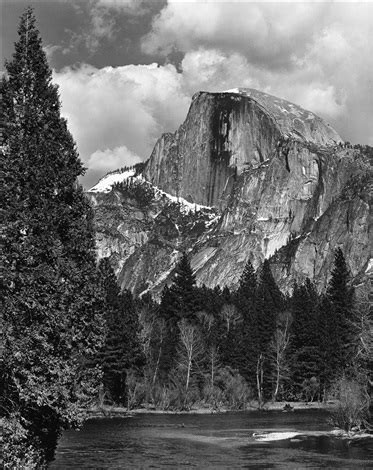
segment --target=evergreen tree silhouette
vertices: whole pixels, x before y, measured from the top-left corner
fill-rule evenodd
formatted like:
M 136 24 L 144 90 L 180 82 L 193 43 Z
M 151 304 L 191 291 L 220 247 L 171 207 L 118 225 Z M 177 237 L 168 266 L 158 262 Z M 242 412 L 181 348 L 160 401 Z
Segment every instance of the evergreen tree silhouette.
M 319 350 L 318 323 L 319 296 L 313 283 L 307 278 L 303 285 L 295 284 L 290 303 L 290 309 L 292 314 L 291 335 L 289 351 L 291 357 L 292 375 L 292 379 L 294 386 L 294 392 L 298 395 L 301 393 L 303 384 L 305 380 L 309 380 L 313 377 L 318 377 Z
M 270 374 L 268 360 L 268 350 L 270 342 L 274 334 L 276 327 L 276 322 L 279 312 L 283 311 L 285 303 L 284 298 L 275 281 L 272 274 L 269 262 L 265 260 L 261 268 L 256 294 L 255 310 L 256 312 L 256 335 L 254 344 L 256 354 L 255 355 L 256 361 L 261 357 L 263 358 L 264 372 L 264 377 L 263 390 L 265 395 L 269 396 L 271 384 L 269 380 Z
M 139 341 L 139 325 L 135 302 L 131 293 L 128 291 L 121 293 L 117 281 L 116 277 L 108 258 L 104 258 L 100 260 L 99 267 L 105 298 L 105 309 L 106 333 L 105 342 L 99 355 L 99 359 L 103 372 L 103 379 L 104 389 L 107 393 L 111 401 L 120 404 L 126 404 L 126 380 L 128 371 L 132 368 L 138 368 L 144 364 Z
M 328 284 L 326 292 L 321 302 L 319 318 L 320 346 L 320 376 L 325 389 L 327 389 L 334 379 L 350 366 L 351 366 L 354 332 L 353 322 L 354 290 L 350 283 L 350 274 L 342 251 L 339 247 L 335 252 L 335 258 L 330 280 Z
M 198 322 L 196 314 L 200 307 L 198 292 L 196 288 L 196 280 L 188 259 L 187 255 L 184 253 L 176 267 L 171 286 L 164 288 L 161 299 L 160 308 L 160 315 L 165 319 L 167 327 L 166 339 L 161 362 L 161 368 L 162 372 L 167 373 L 173 365 L 175 360 L 178 340 L 178 322 L 184 318 L 194 324 Z
M 5 341 L 3 357 L 1 410 L 8 423 L 16 423 L 21 432 L 11 436 L 5 431 L 5 465 L 11 468 L 28 448 L 33 449 L 33 455 L 39 454 L 39 468 L 52 459 L 57 438 L 62 428 L 77 424 L 81 418 L 81 408 L 92 398 L 97 375 L 95 369 L 88 366 L 101 344 L 103 333 L 102 304 L 96 269 L 93 212 L 76 180 L 84 171 L 65 120 L 61 118 L 57 86 L 52 84 L 52 76 L 35 22 L 33 11 L 29 7 L 21 17 L 13 59 L 6 63 L 6 75 L 1 82 L 3 117 L 6 124 L 3 135 L 3 146 L 0 152 L 1 164 L 4 181 L 1 211 L 3 222 L 1 263 L 4 268 L 2 279 L 2 299 Z
M 248 261 L 241 276 L 238 289 L 235 295 L 235 302 L 242 318 L 242 324 L 237 325 L 235 329 L 235 338 L 232 342 L 235 352 L 236 359 L 235 366 L 248 383 L 255 387 L 255 374 L 257 357 L 258 341 L 258 329 L 256 307 L 257 283 L 257 277 L 251 262 Z

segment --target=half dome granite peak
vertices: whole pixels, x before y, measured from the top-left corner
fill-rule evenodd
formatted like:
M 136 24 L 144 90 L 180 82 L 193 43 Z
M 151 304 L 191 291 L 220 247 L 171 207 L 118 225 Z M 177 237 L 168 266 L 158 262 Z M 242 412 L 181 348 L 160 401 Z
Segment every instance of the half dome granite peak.
M 235 89 L 220 93 L 200 92 L 195 94 L 185 120 L 176 132 L 163 134 L 158 140 L 149 159 L 143 166 L 141 175 L 126 171 L 115 175 L 115 181 L 132 179 L 136 194 L 128 184 L 123 191 L 109 184 L 110 175 L 100 183 L 106 191 L 100 191 L 98 186 L 88 194 L 94 205 L 96 217 L 98 255 L 110 257 L 118 275 L 121 286 L 139 294 L 150 291 L 157 295 L 168 282 L 182 253 L 188 253 L 198 281 L 210 287 L 236 285 L 248 259 L 257 267 L 266 259 L 270 260 L 273 273 L 282 288 L 289 289 L 294 280 L 302 281 L 307 277 L 314 279 L 321 291 L 329 279 L 335 247 L 343 248 L 352 274 L 357 281 L 365 276 L 371 257 L 371 233 L 370 214 L 372 199 L 370 184 L 373 178 L 372 166 L 362 150 L 345 144 L 335 130 L 314 114 L 286 101 L 252 89 Z M 137 197 L 141 184 L 153 189 L 154 198 L 147 205 Z
M 311 142 L 321 145 L 334 145 L 339 143 L 343 143 L 343 140 L 334 128 L 319 116 L 310 111 L 305 109 L 298 105 L 286 100 L 264 92 L 250 88 L 235 88 L 221 92 L 223 93 L 239 95 L 243 97 L 247 97 L 257 102 L 273 119 L 279 127 L 284 136 Z

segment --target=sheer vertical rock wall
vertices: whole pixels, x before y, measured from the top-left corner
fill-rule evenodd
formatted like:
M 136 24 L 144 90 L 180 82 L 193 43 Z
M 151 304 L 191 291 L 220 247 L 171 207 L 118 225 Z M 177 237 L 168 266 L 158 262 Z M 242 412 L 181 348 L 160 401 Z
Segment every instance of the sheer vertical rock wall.
M 257 267 L 266 257 L 271 259 L 274 272 L 281 285 L 287 289 L 294 279 L 301 280 L 308 276 L 315 279 L 321 289 L 325 286 L 333 260 L 333 250 L 339 246 L 345 251 L 353 276 L 359 280 L 369 269 L 371 238 L 371 195 L 372 167 L 360 152 L 345 145 L 335 130 L 314 114 L 288 102 L 254 90 L 240 89 L 222 93 L 199 93 L 195 95 L 185 121 L 174 134 L 164 134 L 157 142 L 143 173 L 144 179 L 168 194 L 182 198 L 190 202 L 212 207 L 216 216 L 211 223 L 201 211 L 179 219 L 175 205 L 170 213 L 169 206 L 138 208 L 136 202 L 122 198 L 114 188 L 108 195 L 90 193 L 96 208 L 99 256 L 111 255 L 122 285 L 140 293 L 148 290 L 158 292 L 169 279 L 182 251 L 188 251 L 199 282 L 211 286 L 236 284 L 248 259 Z M 108 198 L 115 202 L 114 206 L 107 203 Z

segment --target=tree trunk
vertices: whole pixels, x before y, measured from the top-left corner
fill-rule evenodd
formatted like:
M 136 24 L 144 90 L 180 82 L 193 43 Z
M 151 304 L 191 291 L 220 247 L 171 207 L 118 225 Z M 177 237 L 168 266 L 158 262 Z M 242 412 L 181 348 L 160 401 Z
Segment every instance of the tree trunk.
M 263 403 L 263 392 L 262 388 L 263 380 L 263 366 L 262 362 L 263 358 L 262 352 L 258 357 L 256 373 L 257 383 L 258 401 L 259 405 L 259 409 L 262 409 Z
M 186 384 L 186 393 L 188 392 L 190 377 L 191 368 L 192 360 L 192 355 L 191 353 L 188 359 L 187 375 Z
M 160 344 L 157 360 L 155 369 L 152 382 L 152 386 L 154 387 L 156 380 L 158 372 L 160 360 L 161 354 L 162 345 Z
M 211 385 L 213 389 L 214 385 L 214 356 L 212 356 L 212 362 L 211 367 L 212 365 L 211 374 Z
M 279 392 L 280 376 L 280 366 L 279 362 L 277 362 L 276 369 L 276 383 L 275 390 L 273 396 L 273 400 L 274 402 L 277 400 L 278 390 Z

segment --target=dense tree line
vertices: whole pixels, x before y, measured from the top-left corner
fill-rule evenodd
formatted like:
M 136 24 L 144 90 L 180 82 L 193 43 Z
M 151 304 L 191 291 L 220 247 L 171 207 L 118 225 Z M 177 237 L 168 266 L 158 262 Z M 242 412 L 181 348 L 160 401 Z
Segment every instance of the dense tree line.
M 137 350 L 141 349 L 144 367 L 135 364 L 137 383 L 136 393 L 131 396 L 131 406 L 149 403 L 161 408 L 188 409 L 195 401 L 216 407 L 225 405 L 244 408 L 248 400 L 257 400 L 260 407 L 268 400 L 322 400 L 327 398 L 335 381 L 345 374 L 352 376 L 368 370 L 368 365 L 356 360 L 358 325 L 353 289 L 350 284 L 349 272 L 342 251 L 338 248 L 335 253 L 335 261 L 327 289 L 320 295 L 310 279 L 301 284 L 294 283 L 291 295 L 284 295 L 277 286 L 272 274 L 269 262 L 265 261 L 256 272 L 249 260 L 236 290 L 197 286 L 187 255 L 183 255 L 175 270 L 172 283 L 164 288 L 159 302 L 155 302 L 149 295 L 140 300 L 135 300 L 138 321 L 133 317 L 138 333 Z

